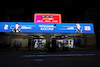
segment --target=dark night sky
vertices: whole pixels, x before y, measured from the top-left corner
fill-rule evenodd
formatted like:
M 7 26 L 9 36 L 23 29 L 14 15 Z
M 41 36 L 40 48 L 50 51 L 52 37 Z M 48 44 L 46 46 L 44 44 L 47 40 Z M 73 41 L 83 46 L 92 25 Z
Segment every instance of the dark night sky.
M 0 8 L 1 6 L 0 13 L 0 18 L 3 19 L 7 17 L 8 15 L 12 20 L 12 18 L 16 18 L 18 19 L 23 18 L 25 21 L 28 17 L 30 18 L 32 17 L 32 13 L 39 12 L 43 12 L 60 13 L 62 14 L 62 18 L 69 20 L 76 19 L 74 20 L 81 19 L 79 20 L 84 20 L 84 16 L 86 18 L 88 13 L 92 13 L 93 18 L 94 16 L 93 12 L 94 14 L 95 12 L 95 16 L 98 18 L 97 14 L 100 15 L 99 6 L 100 6 L 98 1 L 94 1 L 90 0 L 86 1 L 88 0 L 41 0 L 25 1 L 17 1 L 19 0 L 15 1 L 16 0 L 9 2 L 10 1 L 2 2 L 1 1 Z M 94 20 L 96 20 L 95 18 Z

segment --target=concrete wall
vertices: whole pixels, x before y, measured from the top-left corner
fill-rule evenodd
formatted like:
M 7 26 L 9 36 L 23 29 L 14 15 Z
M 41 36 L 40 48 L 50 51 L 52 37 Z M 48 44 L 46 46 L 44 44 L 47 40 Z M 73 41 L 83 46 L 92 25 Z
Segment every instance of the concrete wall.
M 81 37 L 75 37 L 75 39 L 81 39 L 81 46 L 84 47 L 92 47 L 90 46 L 94 47 L 95 46 L 96 48 L 96 35 L 94 34 L 84 34 L 84 37 L 82 34 Z
M 10 44 L 10 35 L 0 35 L 0 44 L 6 43 L 4 44 Z
M 86 35 L 86 44 L 87 46 L 91 46 L 95 45 L 96 47 L 96 36 L 94 35 Z

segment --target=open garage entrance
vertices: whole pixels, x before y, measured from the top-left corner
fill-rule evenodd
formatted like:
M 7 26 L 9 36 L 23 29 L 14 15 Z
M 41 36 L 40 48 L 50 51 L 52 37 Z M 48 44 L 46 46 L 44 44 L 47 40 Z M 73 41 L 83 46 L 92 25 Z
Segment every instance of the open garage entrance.
M 53 47 L 51 46 L 55 45 L 56 49 L 61 50 L 66 49 L 64 48 L 72 49 L 81 48 L 85 48 L 89 47 L 92 48 L 96 47 L 96 41 L 95 34 L 75 34 L 55 33 L 54 34 L 50 33 L 6 33 L 0 36 L 1 41 L 0 41 L 2 45 L 2 47 L 7 46 L 7 44 L 11 47 L 9 48 L 14 48 L 15 50 L 17 44 L 19 49 L 23 49 L 24 48 L 26 50 L 48 50 L 48 49 Z M 52 43 L 52 42 L 54 39 L 56 43 L 54 44 Z

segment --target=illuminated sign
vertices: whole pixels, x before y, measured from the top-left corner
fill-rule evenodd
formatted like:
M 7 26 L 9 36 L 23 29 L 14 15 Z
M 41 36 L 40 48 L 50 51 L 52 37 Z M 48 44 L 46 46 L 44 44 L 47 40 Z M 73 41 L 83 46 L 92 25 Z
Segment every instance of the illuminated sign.
M 61 23 L 61 14 L 56 14 L 44 13 L 35 13 L 34 16 L 34 23 Z
M 0 32 L 13 32 L 11 33 L 15 32 L 19 33 L 17 32 L 26 33 L 94 33 L 94 30 L 93 23 L 47 23 L 49 24 L 43 23 L 34 23 L 30 22 L 32 23 L 26 22 L 0 22 Z M 56 25 L 56 26 L 53 25 L 57 24 Z

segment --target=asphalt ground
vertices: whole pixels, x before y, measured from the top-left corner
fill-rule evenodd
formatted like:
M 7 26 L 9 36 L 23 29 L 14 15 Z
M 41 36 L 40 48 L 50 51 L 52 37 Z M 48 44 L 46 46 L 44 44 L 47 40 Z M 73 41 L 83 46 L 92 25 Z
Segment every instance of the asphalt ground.
M 100 49 L 74 49 L 67 51 L 68 50 L 62 51 L 57 51 L 51 52 L 45 51 L 41 51 L 37 50 L 39 51 L 33 50 L 30 51 L 26 50 L 21 50 L 19 49 L 18 51 L 14 50 L 0 50 L 0 67 L 100 67 Z

